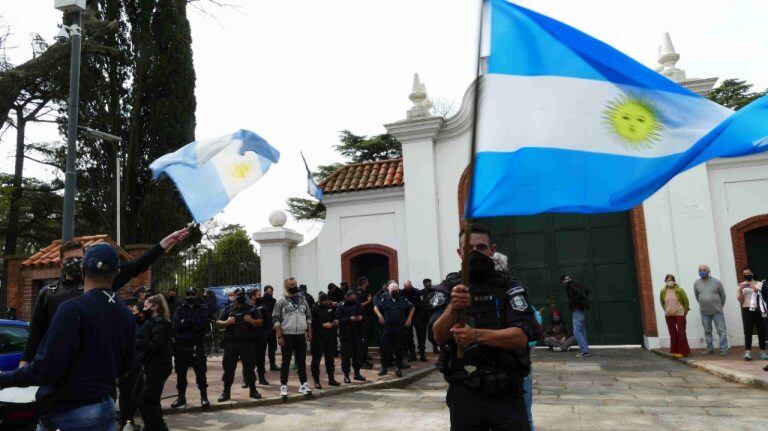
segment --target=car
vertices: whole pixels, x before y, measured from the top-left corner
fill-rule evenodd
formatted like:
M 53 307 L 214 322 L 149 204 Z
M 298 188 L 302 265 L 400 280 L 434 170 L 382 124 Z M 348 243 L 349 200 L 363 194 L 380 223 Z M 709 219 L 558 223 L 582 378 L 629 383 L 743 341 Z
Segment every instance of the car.
M 0 391 L 0 429 L 7 430 L 18 429 L 22 430 L 33 429 L 37 419 L 37 407 L 34 401 L 37 387 L 27 388 L 7 388 Z M 0 371 L 5 372 L 18 368 L 29 334 L 29 323 L 24 321 L 0 319 Z

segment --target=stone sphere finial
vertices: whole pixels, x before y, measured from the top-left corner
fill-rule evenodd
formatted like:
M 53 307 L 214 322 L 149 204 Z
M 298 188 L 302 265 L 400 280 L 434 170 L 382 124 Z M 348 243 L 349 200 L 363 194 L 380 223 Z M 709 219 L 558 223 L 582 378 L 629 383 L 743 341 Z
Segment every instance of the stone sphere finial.
M 272 227 L 281 228 L 279 227 L 284 227 L 287 221 L 287 217 L 286 213 L 282 210 L 278 209 L 270 213 L 269 217 L 269 221 Z

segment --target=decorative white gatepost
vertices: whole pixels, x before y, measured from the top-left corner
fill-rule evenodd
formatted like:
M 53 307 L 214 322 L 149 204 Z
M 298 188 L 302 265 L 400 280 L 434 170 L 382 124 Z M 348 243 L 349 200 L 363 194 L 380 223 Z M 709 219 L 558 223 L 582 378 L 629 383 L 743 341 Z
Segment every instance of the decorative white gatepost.
M 276 298 L 283 295 L 283 281 L 292 275 L 290 260 L 290 249 L 303 241 L 303 235 L 291 229 L 284 227 L 288 217 L 283 210 L 274 210 L 269 217 L 269 222 L 272 227 L 264 228 L 254 234 L 253 238 L 261 247 L 261 282 L 263 286 L 271 284 L 274 288 L 274 294 Z

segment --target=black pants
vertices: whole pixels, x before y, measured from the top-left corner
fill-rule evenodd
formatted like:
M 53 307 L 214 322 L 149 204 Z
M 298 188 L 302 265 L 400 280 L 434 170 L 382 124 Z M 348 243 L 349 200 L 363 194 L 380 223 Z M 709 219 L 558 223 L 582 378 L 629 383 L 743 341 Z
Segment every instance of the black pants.
M 204 343 L 201 339 L 199 342 L 190 343 L 178 342 L 174 343 L 174 351 L 175 369 L 177 377 L 177 388 L 179 396 L 185 396 L 187 385 L 187 373 L 190 366 L 194 369 L 197 387 L 201 391 L 207 389 L 207 380 L 206 375 L 207 369 Z
M 438 349 L 438 346 L 434 338 L 433 323 L 429 322 L 427 326 L 427 335 L 428 339 L 432 345 L 433 352 L 437 353 Z
M 417 343 L 418 350 L 419 354 L 424 354 L 426 347 L 427 328 L 429 323 L 429 317 L 424 313 L 417 313 L 414 317 L 412 328 L 415 328 Z M 413 343 L 413 337 L 411 337 L 411 346 Z
M 165 364 L 145 364 L 143 386 L 139 396 L 138 405 L 144 424 L 144 431 L 152 431 L 167 430 L 168 428 L 163 419 L 161 405 L 161 398 L 164 385 L 172 371 L 172 366 L 170 362 Z
M 292 356 L 295 356 L 296 365 L 300 382 L 304 384 L 307 380 L 306 371 L 306 359 L 307 347 L 305 334 L 283 334 L 284 344 L 281 350 L 282 357 L 280 377 L 281 385 L 287 384 Z
M 276 362 L 275 357 L 277 349 L 277 345 L 276 334 L 274 329 L 270 329 L 268 339 L 267 337 L 268 355 L 270 366 L 276 366 Z
M 223 365 L 223 376 L 224 390 L 229 391 L 233 383 L 238 359 L 242 362 L 245 383 L 250 386 L 255 385 L 254 363 L 255 361 L 255 347 L 253 339 L 239 339 L 235 340 L 224 340 L 224 351 L 222 363 Z
M 311 350 L 312 356 L 311 367 L 310 367 L 312 376 L 315 382 L 319 382 L 320 378 L 320 371 L 319 367 L 321 359 L 325 359 L 325 367 L 328 378 L 329 381 L 334 380 L 334 373 L 335 367 L 334 356 L 336 348 L 336 338 L 335 334 L 326 334 L 320 335 L 316 333 L 312 341 Z
M 757 326 L 758 341 L 760 350 L 766 350 L 766 340 L 765 325 L 761 314 L 759 310 L 751 311 L 747 308 L 742 308 L 742 317 L 745 342 L 745 349 L 751 351 L 753 334 L 753 328 Z
M 381 343 L 382 355 L 382 367 L 400 366 L 403 362 L 403 352 L 405 347 L 405 343 L 408 333 L 405 327 L 384 327 Z
M 527 431 L 531 429 L 523 398 L 510 396 L 502 397 L 486 397 L 464 386 L 451 384 L 447 392 L 446 403 L 449 407 L 451 426 L 451 431 Z
M 361 324 L 361 329 L 360 334 L 362 345 L 362 360 L 365 361 L 370 358 L 369 352 L 370 342 L 369 337 L 369 333 L 374 330 L 370 328 L 375 328 L 376 324 L 374 320 L 371 315 L 366 315 L 365 318 Z
M 121 424 L 134 419 L 138 401 L 138 395 L 143 385 L 142 367 L 137 358 L 133 364 L 128 374 L 118 380 L 119 398 L 119 421 Z
M 361 366 L 362 358 L 362 340 L 359 334 L 359 328 L 345 328 L 345 329 L 341 336 L 341 366 L 342 370 L 345 375 L 349 374 L 350 370 L 350 361 L 356 375 L 358 374 Z

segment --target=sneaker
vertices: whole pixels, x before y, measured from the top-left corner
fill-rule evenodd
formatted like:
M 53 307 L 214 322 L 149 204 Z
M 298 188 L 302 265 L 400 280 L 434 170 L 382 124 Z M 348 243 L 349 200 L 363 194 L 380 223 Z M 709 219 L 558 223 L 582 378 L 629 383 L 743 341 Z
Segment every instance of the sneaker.
M 744 353 L 744 357 L 743 357 L 745 361 L 751 361 L 752 359 L 751 351 L 750 350 L 746 350 Z
M 287 397 L 288 395 L 288 389 L 286 385 L 282 385 L 280 388 L 280 393 L 281 397 Z
M 720 355 L 721 356 L 728 356 L 729 354 L 729 352 L 726 348 L 725 350 L 721 350 Z
M 558 346 L 550 347 L 550 349 L 554 352 L 562 352 L 563 350 L 562 348 Z
M 703 355 L 710 355 L 714 353 L 714 349 L 706 349 L 700 354 Z
M 584 353 L 580 352 L 576 354 L 577 359 L 578 358 L 582 358 L 581 359 L 590 357 L 592 355 L 588 352 Z
M 768 360 L 768 352 L 764 351 L 761 351 L 759 358 L 762 360 Z
M 134 424 L 132 420 L 127 420 L 121 431 L 138 431 L 142 428 L 139 426 Z
M 301 384 L 298 390 L 299 393 L 305 395 L 311 395 L 312 393 L 312 391 L 308 384 L 305 382 Z
M 403 374 L 402 369 L 398 367 L 397 369 L 396 367 L 396 376 L 399 378 L 403 376 Z

